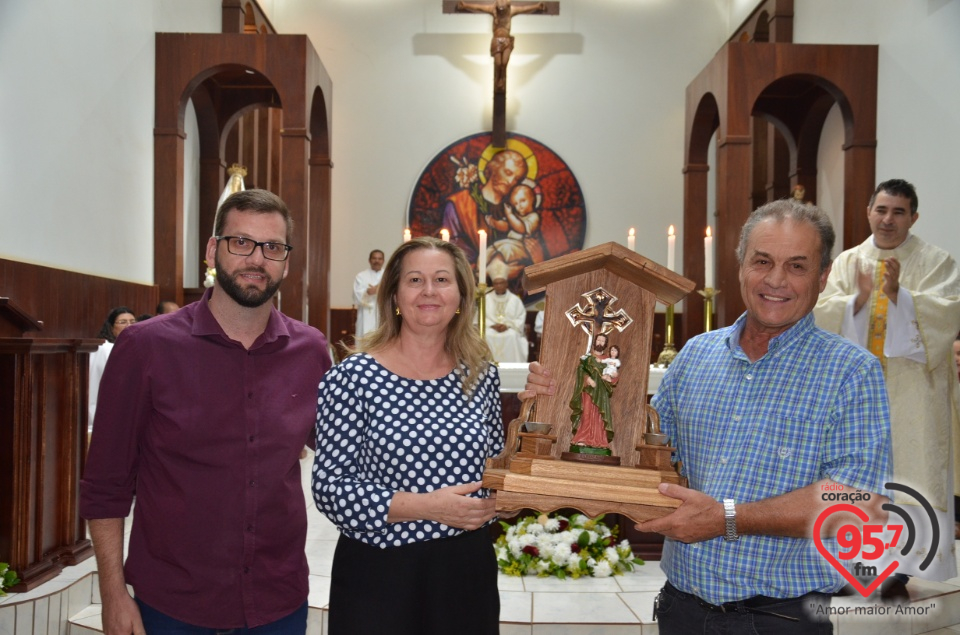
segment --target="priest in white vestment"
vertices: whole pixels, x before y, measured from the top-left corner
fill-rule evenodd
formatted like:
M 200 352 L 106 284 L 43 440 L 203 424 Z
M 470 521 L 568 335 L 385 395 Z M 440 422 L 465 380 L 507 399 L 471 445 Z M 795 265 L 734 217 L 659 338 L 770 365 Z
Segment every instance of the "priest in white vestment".
M 353 287 L 354 300 L 357 312 L 355 335 L 358 338 L 376 329 L 378 325 L 378 318 L 376 302 L 377 293 L 382 275 L 382 269 L 384 262 L 384 252 L 380 250 L 372 250 L 369 255 L 369 269 L 360 272 L 356 276 Z
M 486 296 L 486 313 L 485 317 L 486 329 L 485 338 L 496 362 L 524 363 L 528 361 L 529 344 L 525 336 L 526 310 L 520 298 L 508 290 L 508 268 L 501 260 L 494 260 L 488 268 L 493 288 Z
M 957 445 L 960 440 L 960 389 L 950 350 L 960 328 L 960 271 L 950 254 L 909 232 L 919 217 L 917 195 L 912 185 L 902 180 L 881 182 L 870 201 L 867 214 L 872 233 L 862 244 L 838 255 L 814 312 L 819 327 L 838 333 L 875 353 L 883 364 L 890 402 L 894 482 L 914 488 L 930 502 L 939 520 L 939 549 L 926 570 L 918 569 L 931 547 L 931 522 L 915 498 L 894 490 L 894 503 L 909 513 L 918 529 L 911 556 L 900 556 L 907 532 L 887 555 L 901 562 L 895 573 L 942 581 L 957 576 L 954 548 L 954 492 L 960 492 L 956 479 Z M 890 513 L 887 525 L 905 525 L 896 513 Z

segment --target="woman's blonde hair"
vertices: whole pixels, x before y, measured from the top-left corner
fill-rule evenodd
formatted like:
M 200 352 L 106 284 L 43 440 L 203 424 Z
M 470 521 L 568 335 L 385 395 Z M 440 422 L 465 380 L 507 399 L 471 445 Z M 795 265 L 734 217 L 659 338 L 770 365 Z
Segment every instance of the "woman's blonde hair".
M 475 311 L 475 284 L 472 270 L 462 250 L 453 243 L 430 237 L 417 237 L 403 244 L 392 254 L 384 269 L 377 295 L 378 328 L 358 340 L 352 351 L 372 353 L 385 348 L 400 336 L 403 317 L 397 314 L 396 295 L 399 289 L 403 263 L 406 256 L 415 251 L 423 249 L 442 251 L 450 255 L 455 265 L 456 282 L 460 296 L 459 314 L 455 314 L 447 328 L 445 348 L 459 363 L 459 370 L 462 374 L 462 386 L 465 394 L 471 394 L 477 383 L 480 375 L 493 361 L 489 347 L 481 337 L 473 319 Z

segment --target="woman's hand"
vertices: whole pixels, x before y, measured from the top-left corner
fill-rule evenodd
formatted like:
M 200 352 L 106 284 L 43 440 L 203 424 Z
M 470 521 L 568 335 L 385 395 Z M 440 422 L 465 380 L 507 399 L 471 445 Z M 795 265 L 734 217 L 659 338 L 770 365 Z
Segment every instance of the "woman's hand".
M 458 529 L 472 530 L 481 527 L 496 515 L 495 507 L 496 501 L 494 492 L 488 499 L 475 498 L 468 496 L 481 488 L 482 482 L 476 482 L 442 488 L 426 493 L 399 492 L 394 495 L 388 515 L 388 522 L 400 522 L 416 520 L 432 520 Z

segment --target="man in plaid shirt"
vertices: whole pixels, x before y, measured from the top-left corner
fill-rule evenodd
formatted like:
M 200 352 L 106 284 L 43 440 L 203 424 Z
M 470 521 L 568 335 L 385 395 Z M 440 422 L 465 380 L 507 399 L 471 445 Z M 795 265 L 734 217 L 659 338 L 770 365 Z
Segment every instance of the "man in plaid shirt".
M 874 523 L 885 522 L 884 494 L 891 467 L 889 410 L 881 367 L 875 356 L 845 340 L 816 327 L 811 313 L 829 275 L 834 233 L 828 218 L 818 208 L 783 199 L 760 207 L 745 223 L 737 251 L 741 291 L 747 310 L 733 325 L 690 339 L 670 366 L 652 402 L 661 417 L 661 429 L 670 436 L 690 488 L 661 484 L 660 492 L 683 502 L 672 514 L 637 525 L 638 530 L 661 533 L 666 537 L 661 565 L 669 580 L 657 598 L 656 613 L 661 634 L 704 632 L 830 633 L 829 597 L 843 586 L 843 578 L 817 550 L 812 538 L 814 521 L 836 499 L 824 501 L 824 492 L 859 493 L 858 502 Z M 845 523 L 862 524 L 853 514 L 833 513 L 821 532 L 829 549 L 837 553 L 832 537 Z M 533 366 L 526 392 L 551 394 L 553 387 L 548 372 Z

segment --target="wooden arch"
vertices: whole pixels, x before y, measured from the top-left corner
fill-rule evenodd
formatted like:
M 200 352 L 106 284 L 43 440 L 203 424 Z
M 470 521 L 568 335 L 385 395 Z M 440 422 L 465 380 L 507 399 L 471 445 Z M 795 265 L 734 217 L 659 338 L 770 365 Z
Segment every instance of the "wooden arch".
M 745 310 L 740 294 L 735 252 L 741 226 L 753 209 L 765 202 L 788 196 L 793 185 L 803 184 L 809 200 L 816 200 L 817 151 L 824 121 L 832 105 L 838 104 L 844 121 L 844 247 L 859 243 L 869 232 L 864 212 L 875 181 L 877 71 L 878 47 L 872 46 L 820 45 L 741 41 L 739 31 L 687 87 L 685 137 L 684 195 L 684 276 L 704 285 L 703 238 L 706 219 L 714 228 L 717 268 L 716 325 L 729 325 Z M 681 342 L 703 331 L 703 304 L 691 298 L 685 305 Z M 716 210 L 707 210 L 708 145 L 716 134 Z M 772 38 L 778 31 L 772 25 L 767 29 Z M 780 36 L 786 31 L 781 23 Z
M 188 100 L 193 100 L 199 130 L 200 170 L 201 245 L 206 243 L 219 196 L 225 184 L 228 146 L 232 143 L 230 133 L 240 117 L 255 110 L 263 113 L 263 126 L 276 131 L 250 150 L 272 169 L 270 183 L 255 183 L 272 190 L 288 204 L 295 224 L 289 274 L 282 288 L 282 311 L 326 331 L 329 319 L 330 173 L 332 166 L 330 146 L 332 83 L 307 36 L 262 34 L 269 24 L 250 30 L 250 6 L 237 3 L 231 18 L 242 32 L 215 34 L 182 34 L 160 33 L 156 34 L 156 76 L 154 176 L 155 281 L 162 297 L 184 302 L 183 269 L 184 117 Z M 227 27 L 229 2 L 224 2 L 224 23 Z

